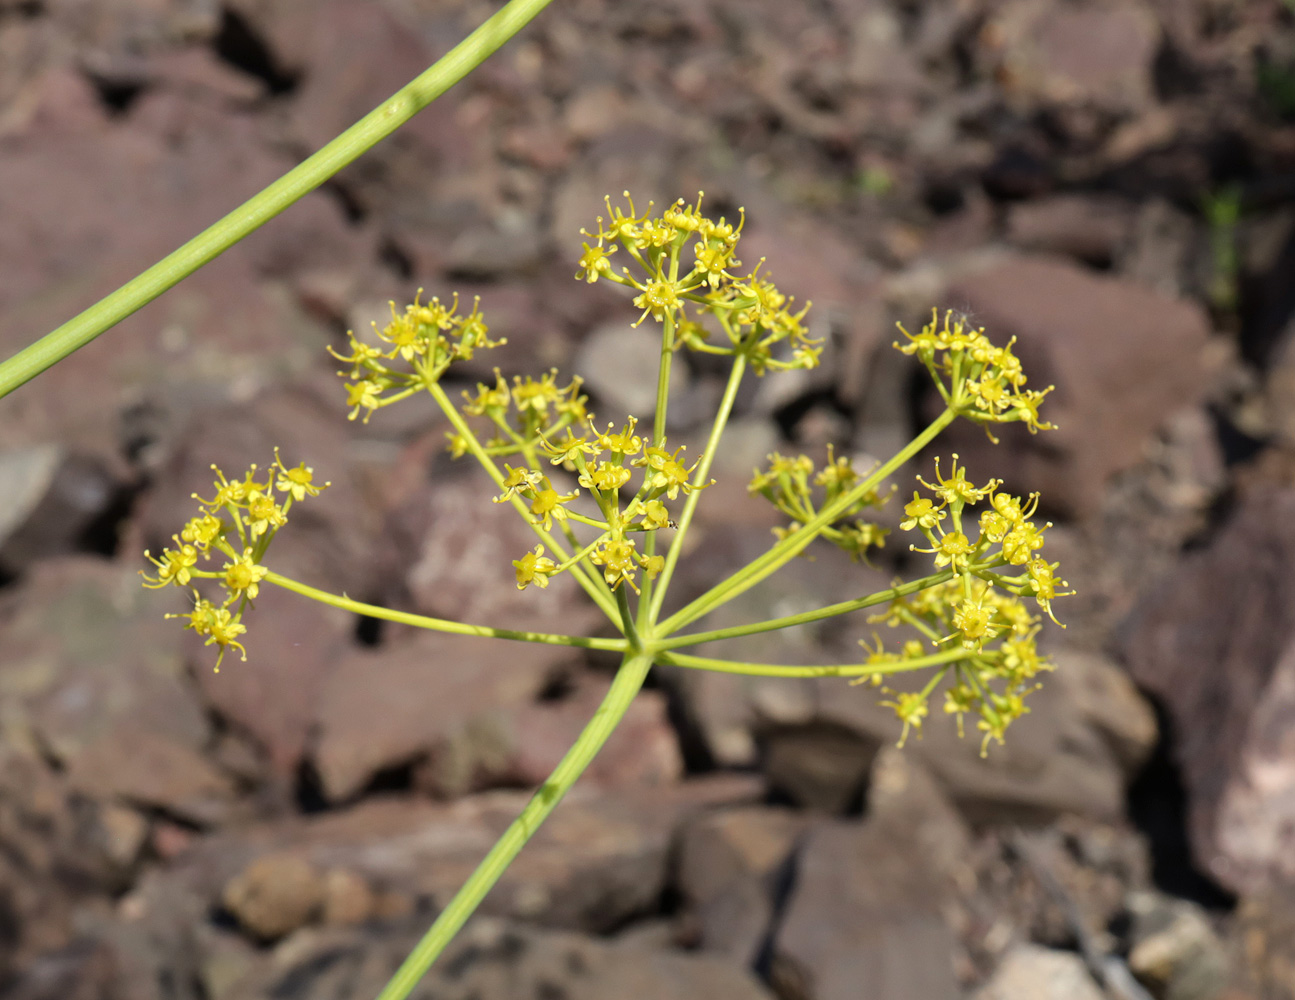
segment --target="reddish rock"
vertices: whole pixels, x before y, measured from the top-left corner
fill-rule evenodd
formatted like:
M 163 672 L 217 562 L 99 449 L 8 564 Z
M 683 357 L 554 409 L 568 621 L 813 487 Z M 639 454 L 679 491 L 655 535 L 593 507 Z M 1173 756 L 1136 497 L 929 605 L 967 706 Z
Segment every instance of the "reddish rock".
M 357 651 L 339 661 L 323 687 L 316 719 L 317 735 L 313 756 L 326 795 L 333 801 L 349 798 L 364 787 L 377 772 L 430 756 L 431 773 L 424 776 L 441 795 L 454 796 L 512 775 L 517 746 L 508 721 L 509 713 L 534 700 L 569 658 L 567 648 L 445 634 L 429 633 L 398 646 L 375 651 Z
M 119 730 L 91 743 L 77 758 L 69 772 L 69 782 L 79 791 L 95 797 L 117 797 L 131 803 L 161 809 L 185 820 L 204 824 L 219 821 L 227 816 L 234 789 L 229 779 L 193 750 L 165 738 L 137 731 Z
M 686 826 L 680 841 L 678 883 L 691 920 L 695 922 L 699 948 L 728 956 L 746 965 L 757 961 L 771 927 L 779 881 L 786 877 L 794 843 L 808 823 L 807 818 L 787 810 L 748 806 L 705 814 Z
M 1205 389 L 1206 371 L 1203 353 L 1210 331 L 1206 315 L 1194 303 L 1166 298 L 1137 285 L 1090 273 L 1068 263 L 1045 258 L 1010 257 L 957 275 L 948 287 L 945 302 L 956 303 L 999 345 L 1013 337 L 1031 388 L 1057 387 L 1042 407 L 1042 417 L 1059 428 L 1030 437 L 1020 426 L 1001 427 L 1002 446 L 993 447 L 979 428 L 959 423 L 941 440 L 940 452 L 958 451 L 967 462 L 972 478 L 1001 477 L 1012 492 L 1042 491 L 1044 507 L 1082 517 L 1095 512 L 1108 478 L 1140 461 L 1150 435 L 1176 411 L 1197 401 Z
M 1198 863 L 1222 882 L 1240 888 L 1259 886 L 1289 870 L 1289 808 L 1281 803 L 1289 785 L 1288 718 L 1291 708 L 1288 650 L 1295 631 L 1295 602 L 1289 567 L 1295 555 L 1295 491 L 1261 483 L 1250 489 L 1207 547 L 1187 553 L 1160 586 L 1142 602 L 1127 626 L 1123 651 L 1134 679 L 1163 703 L 1171 721 L 1175 752 L 1188 795 L 1191 840 Z
M 1015 0 L 997 9 L 979 35 L 980 53 L 993 67 L 1008 93 L 1026 101 L 1065 104 L 1089 103 L 1116 111 L 1142 108 L 1154 99 L 1153 64 L 1161 32 L 1155 16 L 1144 3 L 1057 5 L 1041 0 Z
M 1070 255 L 1090 264 L 1108 265 L 1117 257 L 1130 235 L 1133 224 L 1133 210 L 1131 206 L 1115 198 L 1089 195 L 1063 194 L 1010 206 L 1007 218 L 1007 239 L 1024 250 Z

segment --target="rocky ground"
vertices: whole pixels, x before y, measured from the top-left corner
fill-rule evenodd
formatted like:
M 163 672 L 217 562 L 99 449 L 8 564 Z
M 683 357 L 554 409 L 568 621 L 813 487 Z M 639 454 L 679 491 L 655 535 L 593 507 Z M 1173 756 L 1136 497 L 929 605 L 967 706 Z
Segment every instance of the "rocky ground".
M 177 595 L 140 589 L 141 550 L 178 530 L 213 461 L 235 471 L 281 447 L 335 485 L 275 543 L 274 568 L 367 601 L 513 627 L 594 624 L 564 582 L 518 595 L 510 566 L 529 538 L 444 452 L 445 422 L 414 403 L 349 424 L 328 347 L 414 293 L 479 295 L 506 371 L 580 370 L 601 415 L 645 408 L 643 371 L 655 348 L 615 291 L 571 281 L 581 237 L 609 191 L 665 202 L 703 190 L 712 211 L 747 210 L 742 259 L 761 258 L 829 342 L 822 368 L 745 392 L 698 524 L 700 551 L 678 583 L 694 590 L 765 546 L 773 513 L 744 493 L 751 466 L 776 447 L 883 457 L 910 438 L 928 402 L 908 361 L 889 349 L 895 320 L 919 325 L 932 306 L 958 308 L 1018 348 L 1062 430 L 990 447 L 975 429 L 949 435 L 974 474 L 1045 494 L 1052 550 L 1076 589 L 1045 641 L 1059 667 L 1026 717 L 984 762 L 942 722 L 898 752 L 898 723 L 860 688 L 660 672 L 587 777 L 530 845 L 417 995 L 466 1000 L 697 996 L 794 1000 L 1288 1000 L 1295 995 L 1295 9 L 1279 0 L 660 0 L 652 4 L 560 0 L 502 52 L 401 132 L 213 264 L 0 404 L 0 990 L 16 1000 L 358 1000 L 371 996 L 573 738 L 608 685 L 607 663 L 563 652 L 381 628 L 270 588 L 250 621 L 249 662 L 221 670 L 162 613 L 183 609 Z M 433 61 L 495 8 L 477 0 L 0 0 L 0 351 L 6 356 L 114 288 L 277 176 Z M 732 618 L 806 610 L 914 568 L 895 545 L 868 571 L 823 553 L 734 602 Z M 761 660 L 854 659 L 865 624 L 762 637 Z M 684 361 L 672 434 L 695 441 L 723 383 L 716 369 Z

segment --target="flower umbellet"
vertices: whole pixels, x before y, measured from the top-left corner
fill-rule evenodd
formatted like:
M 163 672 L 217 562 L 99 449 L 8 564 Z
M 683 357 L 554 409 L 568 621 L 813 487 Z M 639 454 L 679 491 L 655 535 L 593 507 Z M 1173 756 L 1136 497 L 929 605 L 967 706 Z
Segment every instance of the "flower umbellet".
M 257 480 L 258 466 L 252 465 L 242 479 L 231 481 L 215 466 L 214 496 L 208 501 L 194 494 L 200 510 L 173 539 L 175 548 L 166 547 L 158 557 L 146 551 L 145 556 L 157 568 L 154 576 L 142 571 L 145 586 L 157 589 L 169 586 L 191 587 L 193 607 L 189 613 L 166 616 L 187 619 L 186 626 L 218 649 L 215 671 L 231 646 L 246 661 L 246 648 L 236 639 L 248 630 L 241 620 L 244 612 L 258 596 L 261 584 L 270 571 L 261 561 L 277 531 L 285 525 L 294 504 L 317 495 L 331 484 L 315 482 L 313 470 L 303 464 L 290 468 L 284 465 L 277 449 L 263 480 Z M 212 581 L 225 591 L 219 604 L 201 595 L 195 581 Z
M 621 286 L 635 315 L 627 336 L 659 335 L 655 411 L 598 422 L 576 377 L 549 371 L 508 377 L 497 368 L 474 388 L 452 394 L 442 383 L 454 365 L 495 347 L 478 301 L 466 313 L 456 297 L 415 299 L 338 353 L 349 418 L 365 418 L 416 393 L 428 392 L 449 422 L 448 449 L 454 459 L 473 459 L 494 483 L 493 504 L 511 506 L 536 538 L 510 562 L 516 588 L 545 587 L 564 574 L 608 617 L 618 637 L 560 635 L 431 618 L 374 607 L 288 579 L 266 566 L 266 551 L 294 507 L 320 492 L 309 467 L 274 464 L 231 481 L 217 469 L 213 494 L 152 563 L 146 586 L 192 589 L 193 607 L 177 617 L 217 649 L 217 663 L 230 647 L 246 659 L 244 614 L 265 586 L 278 586 L 356 613 L 449 632 L 611 651 L 623 659 L 605 700 L 541 795 L 531 800 L 503 840 L 446 908 L 412 961 L 423 971 L 622 719 L 652 664 L 769 676 L 832 677 L 875 686 L 898 719 L 898 741 L 920 737 L 936 716 L 953 715 L 959 734 L 972 716 L 984 754 L 1028 708 L 1028 699 L 1050 667 L 1035 640 L 1069 587 L 1043 552 L 1048 524 L 1036 521 L 1040 497 L 1012 495 L 1000 480 L 977 481 L 956 455 L 935 460 L 929 479 L 920 475 L 896 522 L 911 551 L 931 558 L 927 577 L 797 615 L 700 632 L 690 626 L 824 540 L 865 562 L 895 548 L 880 512 L 900 488 L 890 478 L 960 416 L 982 425 L 1022 422 L 1032 434 L 1052 428 L 1038 412 L 1050 389 L 1030 389 L 1012 341 L 1001 347 L 950 313 L 895 346 L 928 369 L 946 408 L 892 458 L 866 467 L 830 448 L 823 460 L 773 452 L 747 485 L 784 517 L 766 552 L 669 613 L 665 601 L 698 505 L 712 484 L 711 469 L 744 378 L 817 366 L 824 345 L 806 326 L 807 310 L 778 288 L 761 259 L 748 268 L 738 254 L 746 214 L 733 221 L 704 215 L 701 200 L 640 208 L 627 195 L 624 207 L 607 203 L 579 254 L 577 280 Z M 716 641 L 817 621 L 871 607 L 870 623 L 902 632 L 890 646 L 874 633 L 859 662 L 805 666 L 741 662 L 682 652 Z M 672 358 L 682 350 L 716 356 L 730 374 L 705 443 L 688 448 L 665 435 Z M 221 596 L 203 597 L 199 587 L 218 588 Z

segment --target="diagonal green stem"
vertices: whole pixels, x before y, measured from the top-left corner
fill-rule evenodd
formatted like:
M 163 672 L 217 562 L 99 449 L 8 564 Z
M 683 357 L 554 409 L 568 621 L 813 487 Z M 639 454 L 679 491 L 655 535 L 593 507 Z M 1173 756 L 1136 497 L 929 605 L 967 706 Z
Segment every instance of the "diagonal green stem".
M 512 0 L 451 51 L 381 105 L 292 170 L 168 256 L 63 325 L 0 364 L 0 397 L 4 396 L 117 324 L 296 202 L 398 128 L 478 66 L 533 19 L 552 0 Z
M 497 487 L 503 488 L 504 477 L 493 460 L 487 454 L 474 433 L 452 402 L 442 386 L 437 382 L 430 382 L 426 388 L 457 432 L 461 435 L 478 462 Z M 621 616 L 615 600 L 602 576 L 574 563 L 569 570 L 578 583 L 611 621 L 619 626 Z M 531 518 L 523 501 L 515 495 L 510 498 L 510 503 L 548 548 L 564 562 L 569 558 L 564 547 L 556 541 L 552 534 Z
M 474 911 L 508 866 L 570 788 L 611 734 L 641 687 L 652 664 L 650 654 L 636 654 L 625 658 L 604 700 L 573 746 L 444 910 L 379 995 L 377 1000 L 405 1000 L 445 947 Z
M 944 571 L 863 597 L 826 606 L 810 611 L 760 622 L 691 634 L 678 634 L 657 642 L 656 648 L 668 650 L 807 624 L 880 604 L 927 589 L 952 579 L 954 575 L 952 569 Z
M 737 661 L 675 653 L 662 653 L 657 655 L 657 662 L 682 667 L 727 673 L 784 678 L 849 677 L 887 676 L 892 674 L 919 670 L 973 658 L 976 652 L 958 648 L 919 658 L 874 663 L 813 665 L 783 665 Z
M 656 635 L 668 635 L 745 591 L 778 570 L 810 544 L 823 527 L 830 524 L 853 504 L 911 458 L 915 456 L 957 416 L 953 409 L 947 409 L 897 454 L 833 503 L 825 505 L 818 515 L 751 562 L 702 595 L 661 624 L 656 631 Z
M 730 376 L 693 482 L 696 487 L 688 496 L 663 568 L 656 585 L 657 589 L 652 598 L 648 620 L 655 621 L 659 615 L 669 583 L 681 553 L 683 542 L 696 510 L 697 505 L 719 447 L 719 443 L 731 412 L 745 371 L 746 359 L 745 354 L 737 354 L 734 358 Z
M 264 582 L 270 583 L 327 605 L 368 617 L 454 634 L 500 638 L 541 644 L 560 645 L 623 653 L 629 645 L 625 639 L 593 638 L 479 626 L 394 610 L 353 600 L 347 597 L 326 592 L 270 571 L 264 578 Z

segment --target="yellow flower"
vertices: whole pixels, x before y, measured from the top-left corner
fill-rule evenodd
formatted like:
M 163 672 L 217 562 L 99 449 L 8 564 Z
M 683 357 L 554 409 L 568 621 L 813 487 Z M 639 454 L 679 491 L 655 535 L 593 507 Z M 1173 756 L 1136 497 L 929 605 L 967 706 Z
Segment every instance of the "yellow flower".
M 276 448 L 275 453 L 275 463 L 280 471 L 275 484 L 276 489 L 289 494 L 295 501 L 300 502 L 307 496 L 317 496 L 322 489 L 329 487 L 329 482 L 317 487 L 313 481 L 313 468 L 307 467 L 302 463 L 291 469 L 285 468 Z
M 911 728 L 917 731 L 920 739 L 922 721 L 928 714 L 928 706 L 923 694 L 915 692 L 899 693 L 893 691 L 894 699 L 880 702 L 881 705 L 892 707 L 903 724 L 901 735 L 897 745 L 902 748 L 906 741 Z
M 534 551 L 526 553 L 520 560 L 513 560 L 518 590 L 522 590 L 532 582 L 542 589 L 547 587 L 550 575 L 556 571 L 556 565 L 553 560 L 543 556 L 543 545 L 537 545 Z
M 902 530 L 912 530 L 916 525 L 925 530 L 933 529 L 945 515 L 944 511 L 936 506 L 930 499 L 920 497 L 915 490 L 913 501 L 905 505 L 904 512 L 907 518 L 899 524 Z
M 560 495 L 546 483 L 545 489 L 537 490 L 530 506 L 531 513 L 538 519 L 546 531 L 551 529 L 552 523 L 552 518 L 556 517 L 560 520 L 566 520 L 567 514 L 562 505 L 569 502 L 577 497 L 578 493 Z
M 179 545 L 179 539 L 172 536 L 180 547 L 176 549 L 164 548 L 161 559 L 152 557 L 146 549 L 144 554 L 158 569 L 155 579 L 140 571 L 145 580 L 144 586 L 154 589 L 159 589 L 171 584 L 183 586 L 188 584 L 191 578 L 191 570 L 196 564 L 198 556 L 197 549 L 192 545 Z
M 232 596 L 246 595 L 247 599 L 256 599 L 259 591 L 259 583 L 268 573 L 268 569 L 255 563 L 252 557 L 252 548 L 245 548 L 242 555 L 224 567 L 224 585 Z

